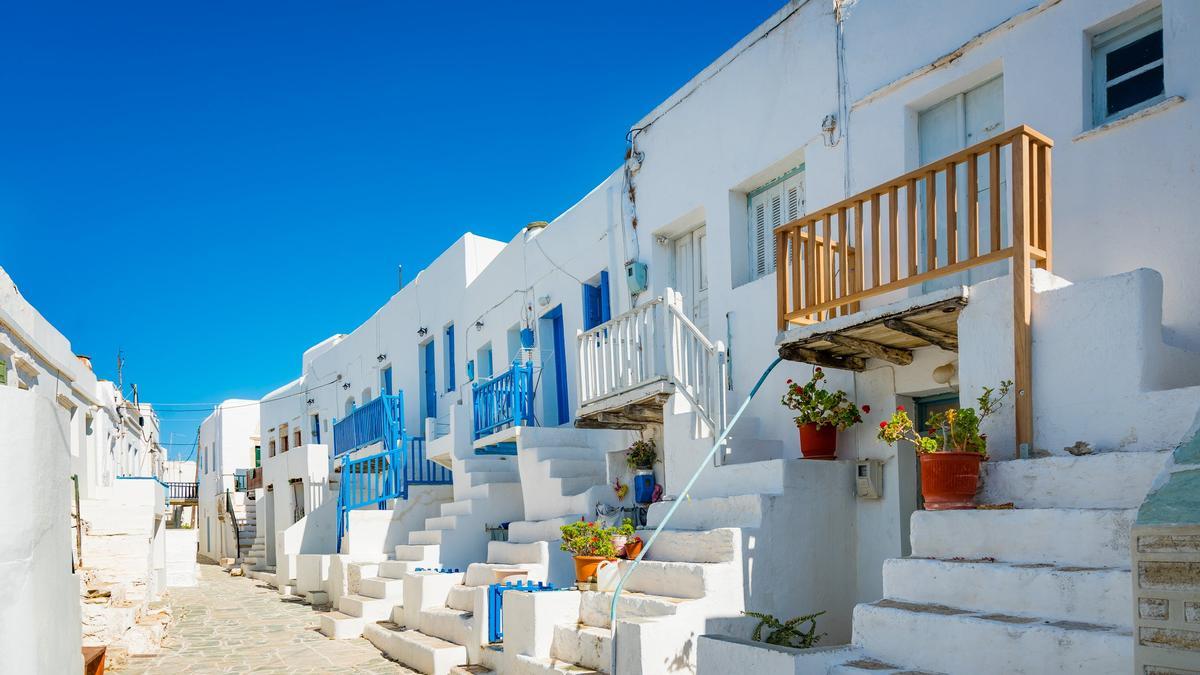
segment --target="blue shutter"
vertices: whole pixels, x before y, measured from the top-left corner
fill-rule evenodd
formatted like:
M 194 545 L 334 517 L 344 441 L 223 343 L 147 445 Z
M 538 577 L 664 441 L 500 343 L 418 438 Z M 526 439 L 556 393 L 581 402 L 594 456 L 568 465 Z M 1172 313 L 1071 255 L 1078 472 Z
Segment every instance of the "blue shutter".
M 452 323 L 445 330 L 445 340 L 447 384 L 447 391 L 454 391 L 456 386 L 455 365 L 454 332 L 454 327 Z
M 600 306 L 600 323 L 607 323 L 611 318 L 611 305 L 609 275 L 606 269 L 600 272 L 599 300 Z

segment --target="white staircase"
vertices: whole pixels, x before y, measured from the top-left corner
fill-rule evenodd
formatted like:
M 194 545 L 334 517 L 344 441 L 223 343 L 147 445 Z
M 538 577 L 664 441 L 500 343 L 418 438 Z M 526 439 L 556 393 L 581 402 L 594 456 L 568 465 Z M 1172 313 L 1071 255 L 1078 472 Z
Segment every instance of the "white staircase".
M 395 548 L 394 558 L 379 562 L 363 563 L 351 563 L 350 577 L 358 582 L 351 581 L 347 594 L 338 598 L 335 603 L 336 610 L 320 615 L 320 632 L 334 640 L 362 637 L 366 625 L 392 618 L 395 607 L 403 605 L 404 576 L 421 568 L 438 567 L 439 549 L 438 545 L 400 545 Z
M 853 644 L 833 666 L 819 650 L 801 662 L 800 673 L 858 673 L 920 670 L 929 672 L 989 674 L 1086 673 L 1090 675 L 1130 673 L 1133 665 L 1132 608 L 1130 566 L 1130 526 L 1154 476 L 1164 467 L 1168 452 L 1143 452 L 996 462 L 988 464 L 985 493 L 987 502 L 1014 502 L 1015 510 L 918 511 L 912 517 L 912 557 L 886 561 L 883 569 L 884 599 L 854 608 Z

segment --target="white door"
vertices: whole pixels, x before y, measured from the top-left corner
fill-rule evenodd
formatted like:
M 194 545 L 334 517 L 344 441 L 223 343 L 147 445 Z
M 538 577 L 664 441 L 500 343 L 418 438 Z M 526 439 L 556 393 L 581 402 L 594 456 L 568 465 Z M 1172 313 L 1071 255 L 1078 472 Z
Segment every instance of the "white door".
M 919 165 L 924 165 L 994 136 L 1004 130 L 1003 95 L 1003 77 L 997 77 L 974 88 L 951 97 L 920 113 L 918 119 Z M 978 192 L 979 206 L 980 253 L 990 252 L 990 202 L 990 179 L 988 161 L 980 161 L 978 165 L 978 181 L 974 189 Z M 922 284 L 923 292 L 956 285 L 971 284 L 1005 274 L 1007 270 L 1006 263 L 1000 262 Z M 940 266 L 948 262 L 945 207 L 939 204 L 937 228 L 937 257 Z M 965 209 L 960 209 L 958 216 L 958 260 L 962 260 L 967 253 L 966 216 Z M 966 184 L 966 166 L 960 165 L 956 181 L 960 194 L 959 203 L 964 203 Z M 1006 186 L 1005 176 L 1001 175 L 1000 195 L 1002 228 L 1006 219 L 1007 209 L 1003 196 Z M 925 229 L 923 225 L 918 229 L 921 234 L 920 249 L 921 271 L 925 271 Z M 944 175 L 939 175 L 937 189 L 940 196 L 945 192 Z M 1001 243 L 1007 240 L 1007 227 L 1003 228 Z M 920 213 L 924 214 L 924 199 L 922 190 Z
M 704 334 L 708 333 L 708 283 L 706 257 L 706 228 L 702 226 L 673 240 L 672 287 L 682 294 L 685 314 Z

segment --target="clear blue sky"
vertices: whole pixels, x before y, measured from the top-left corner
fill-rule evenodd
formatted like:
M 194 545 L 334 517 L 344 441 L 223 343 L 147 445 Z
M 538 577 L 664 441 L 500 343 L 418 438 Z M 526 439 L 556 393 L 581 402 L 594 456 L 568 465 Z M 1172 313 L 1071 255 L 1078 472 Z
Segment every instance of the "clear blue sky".
M 782 5 L 784 0 L 551 2 L 154 2 L 17 2 L 5 10 L 0 43 L 0 260 L 26 297 L 83 353 L 92 355 L 99 375 L 114 379 L 118 347 L 126 354 L 125 382 L 137 382 L 145 401 L 210 403 L 232 397 L 257 398 L 298 375 L 301 351 L 331 334 L 353 330 L 394 292 L 399 263 L 410 278 L 465 230 L 506 240 L 528 221 L 553 218 L 620 165 L 627 128 Z M 203 412 L 164 413 L 164 440 L 190 444 Z

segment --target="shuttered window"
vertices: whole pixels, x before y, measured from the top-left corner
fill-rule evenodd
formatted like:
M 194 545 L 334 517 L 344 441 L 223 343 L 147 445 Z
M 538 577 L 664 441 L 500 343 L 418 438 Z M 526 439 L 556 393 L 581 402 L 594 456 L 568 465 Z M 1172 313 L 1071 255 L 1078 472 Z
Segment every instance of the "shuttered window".
M 1161 101 L 1165 95 L 1165 68 L 1163 38 L 1163 24 L 1161 7 L 1155 9 L 1123 25 L 1095 36 L 1093 40 L 1093 89 L 1094 123 L 1100 124 Z
M 801 165 L 749 193 L 748 198 L 749 212 L 748 216 L 749 234 L 750 278 L 754 280 L 773 273 L 775 269 L 776 247 L 773 231 L 778 226 L 794 220 L 805 213 L 804 185 L 804 166 Z

